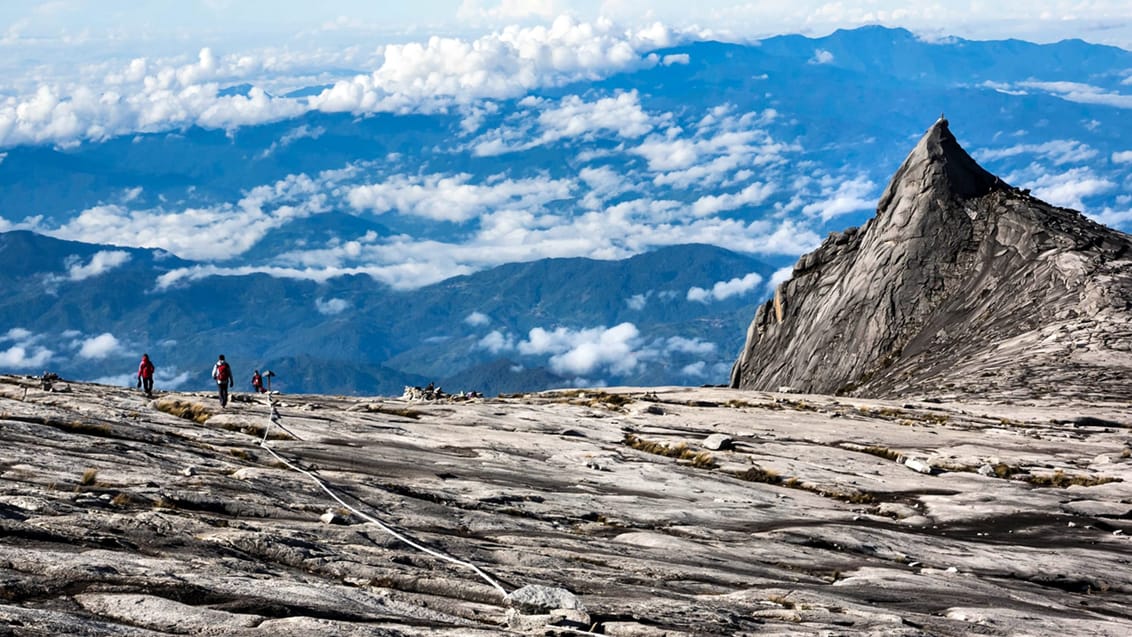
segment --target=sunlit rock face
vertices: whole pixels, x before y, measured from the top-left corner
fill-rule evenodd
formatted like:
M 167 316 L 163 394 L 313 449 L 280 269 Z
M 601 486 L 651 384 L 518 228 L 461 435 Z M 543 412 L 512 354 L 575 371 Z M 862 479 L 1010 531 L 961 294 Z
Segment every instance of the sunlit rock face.
M 1132 237 L 1092 222 L 1075 211 L 1048 205 L 985 171 L 959 145 L 942 117 L 928 130 L 893 177 L 878 204 L 876 216 L 859 229 L 833 234 L 815 251 L 803 256 L 770 301 L 759 307 L 731 376 L 732 387 L 771 389 L 787 386 L 801 391 L 879 396 L 905 395 L 1115 397 L 1132 395 Z
M 0 635 L 126 635 L 199 634 L 231 636 L 580 634 L 633 635 L 1132 635 L 1132 543 L 1132 452 L 1128 403 L 895 401 L 710 388 L 575 390 L 487 399 L 431 401 L 304 395 L 236 394 L 226 409 L 207 393 L 161 393 L 152 401 L 140 391 L 100 385 L 0 376 Z

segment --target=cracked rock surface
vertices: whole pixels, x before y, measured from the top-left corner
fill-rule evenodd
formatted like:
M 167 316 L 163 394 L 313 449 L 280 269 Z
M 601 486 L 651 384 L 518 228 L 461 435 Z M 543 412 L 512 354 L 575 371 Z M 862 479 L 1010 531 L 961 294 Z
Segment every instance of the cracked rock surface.
M 894 397 L 913 393 L 965 398 L 1067 397 L 1081 399 L 1132 396 L 1132 237 L 1089 220 L 1078 212 L 1048 205 L 985 171 L 962 149 L 942 118 L 929 129 L 893 177 L 879 203 L 876 215 L 862 228 L 834 234 L 795 265 L 791 278 L 778 287 L 773 299 L 758 308 L 731 377 L 732 387 L 768 390 L 789 387 L 802 392 Z
M 1132 407 L 1129 403 L 889 401 L 709 388 L 575 390 L 463 402 L 411 403 L 394 399 L 286 395 L 269 398 L 239 395 L 222 411 L 208 394 L 163 394 L 151 401 L 134 390 L 69 382 L 64 393 L 43 391 L 37 380 L 4 376 L 0 386 L 0 635 L 575 635 L 1132 635 Z M 435 552 L 474 565 L 486 574 L 411 547 L 385 532 L 383 526 Z

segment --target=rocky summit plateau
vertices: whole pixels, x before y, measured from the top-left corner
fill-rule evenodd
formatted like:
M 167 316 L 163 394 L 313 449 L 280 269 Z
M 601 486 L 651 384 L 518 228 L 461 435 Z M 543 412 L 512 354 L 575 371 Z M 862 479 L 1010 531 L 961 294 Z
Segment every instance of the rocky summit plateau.
M 0 398 L 0 635 L 527 635 L 1132 635 L 1132 405 L 1126 400 L 1081 402 L 1068 396 L 998 403 L 911 397 L 896 401 L 715 388 L 571 390 L 468 400 L 413 401 L 370 397 L 240 394 L 223 410 L 209 393 L 159 393 L 152 399 L 130 388 L 2 375 Z
M 1073 210 L 1051 206 L 984 170 L 963 150 L 942 116 L 925 134 L 894 175 L 879 202 L 876 215 L 861 228 L 832 234 L 817 250 L 802 257 L 771 300 L 759 307 L 731 376 L 731 386 L 755 389 L 789 387 L 806 392 L 896 397 L 911 393 L 958 397 L 1009 398 L 1056 396 L 1092 398 L 1132 396 L 1132 237 L 1096 223 Z

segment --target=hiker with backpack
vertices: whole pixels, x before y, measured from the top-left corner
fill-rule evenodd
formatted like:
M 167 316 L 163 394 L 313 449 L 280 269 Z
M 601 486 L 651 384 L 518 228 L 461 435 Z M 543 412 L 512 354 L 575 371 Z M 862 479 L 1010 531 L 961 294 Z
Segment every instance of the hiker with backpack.
M 251 381 L 254 388 L 256 392 L 261 393 L 266 393 L 267 391 L 263 385 L 263 378 L 260 373 L 258 369 L 255 370 Z
M 228 401 L 228 388 L 234 385 L 231 369 L 223 354 L 220 354 L 211 374 L 218 386 L 220 404 L 224 408 Z
M 154 365 L 149 358 L 147 353 L 144 353 L 140 362 L 137 374 L 137 384 L 138 388 L 143 388 L 148 398 L 152 396 L 154 369 Z

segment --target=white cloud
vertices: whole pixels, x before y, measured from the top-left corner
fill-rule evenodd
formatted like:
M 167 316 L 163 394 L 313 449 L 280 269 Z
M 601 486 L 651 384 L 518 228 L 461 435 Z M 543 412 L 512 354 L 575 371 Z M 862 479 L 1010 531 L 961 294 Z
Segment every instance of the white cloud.
M 50 362 L 54 354 L 51 350 L 41 347 L 28 347 L 21 345 L 14 345 L 0 352 L 0 366 L 7 368 L 19 369 L 38 368 Z
M 240 255 L 256 244 L 267 232 L 296 218 L 309 216 L 327 210 L 327 200 L 324 191 L 344 176 L 341 172 L 329 171 L 314 178 L 304 175 L 291 175 L 274 183 L 250 189 L 236 204 L 226 203 L 210 208 L 189 208 L 182 210 L 167 210 L 163 208 L 136 210 L 114 204 L 96 206 L 83 211 L 58 228 L 36 227 L 36 231 L 55 237 L 92 243 L 160 248 L 187 259 L 225 259 Z
M 509 351 L 514 350 L 516 346 L 514 337 L 499 330 L 494 330 L 478 341 L 478 347 L 485 349 L 495 354 L 505 351 Z
M 720 195 L 705 195 L 696 200 L 692 206 L 692 211 L 695 216 L 700 217 L 715 214 L 722 211 L 729 211 L 744 207 L 757 206 L 764 203 L 778 189 L 773 185 L 755 182 L 747 186 L 737 193 L 727 193 Z
M 1102 177 L 1097 176 L 1090 168 L 1079 167 L 1054 173 L 1045 173 L 1039 166 L 1031 165 L 1027 170 L 1027 178 L 1007 180 L 1024 184 L 1031 189 L 1033 196 L 1052 204 L 1081 211 L 1088 209 L 1083 199 L 1111 191 L 1116 188 L 1116 184 Z
M 450 101 L 465 103 L 483 98 L 495 99 L 515 97 L 540 86 L 555 86 L 582 79 L 593 80 L 611 72 L 655 64 L 655 57 L 642 57 L 641 52 L 670 44 L 673 37 L 666 28 L 650 28 L 634 32 L 617 29 L 611 22 L 582 23 L 566 16 L 558 16 L 549 27 L 506 27 L 502 31 L 470 41 L 433 36 L 425 43 L 392 44 L 383 47 L 384 61 L 373 73 L 339 81 L 309 101 L 313 108 L 330 112 L 353 112 L 398 111 L 421 108 Z
M 104 251 L 95 252 L 87 264 L 75 263 L 69 265 L 67 276 L 71 281 L 81 281 L 104 273 L 120 266 L 129 261 L 131 256 L 127 251 Z
M 652 116 L 644 111 L 639 101 L 638 93 L 634 90 L 589 102 L 576 95 L 565 96 L 555 105 L 547 107 L 543 100 L 527 99 L 519 104 L 541 108 L 535 117 L 532 109 L 510 118 L 507 126 L 490 131 L 472 143 L 474 155 L 489 156 L 525 150 L 550 144 L 563 139 L 589 138 L 601 133 L 608 133 L 623 139 L 633 139 L 643 136 L 668 119 L 668 115 Z
M 816 49 L 813 56 L 809 61 L 810 64 L 827 64 L 833 62 L 834 56 L 832 52 L 822 49 Z
M 1111 160 L 1114 163 L 1132 163 L 1132 151 L 1119 151 L 1112 153 Z
M 646 307 L 649 296 L 651 296 L 651 290 L 650 292 L 641 294 L 634 295 L 626 299 L 626 303 L 629 308 L 638 311 L 642 310 Z
M 78 352 L 78 357 L 86 359 L 102 359 L 118 351 L 120 344 L 117 338 L 108 332 L 83 340 Z
M 500 0 L 496 6 L 486 6 L 482 0 L 462 0 L 456 15 L 462 20 L 488 19 L 494 21 L 501 21 L 518 20 L 534 17 L 550 19 L 561 13 L 565 9 L 553 0 Z
M 710 342 L 697 338 L 688 338 L 677 336 L 667 338 L 663 345 L 666 352 L 676 352 L 701 355 L 705 355 L 715 352 L 717 347 L 715 343 Z
M 485 326 L 491 323 L 490 317 L 483 313 L 476 311 L 474 311 L 464 318 L 464 322 L 471 326 Z
M 705 376 L 706 361 L 698 361 L 687 365 L 681 368 L 681 375 L 699 378 Z
M 1000 149 L 981 149 L 972 154 L 979 162 L 986 162 L 1026 154 L 1034 155 L 1049 160 L 1058 165 L 1069 163 L 1078 163 L 1090 160 L 1096 157 L 1097 151 L 1086 144 L 1073 140 L 1053 140 L 1039 144 L 1022 144 Z
M 1126 109 L 1132 109 L 1132 95 L 1111 92 L 1099 87 L 1083 83 L 1063 81 L 1058 82 L 1032 81 L 1018 82 L 1019 86 L 1045 91 L 1062 99 L 1072 102 L 1104 105 Z
M 24 328 L 11 328 L 5 333 L 0 336 L 0 343 L 11 342 L 11 346 L 4 350 L 0 350 L 0 368 L 17 369 L 39 368 L 50 362 L 54 356 L 54 352 L 38 344 L 42 337 Z
M 664 66 L 681 65 L 688 65 L 690 62 L 690 55 L 686 53 L 674 54 L 665 55 L 662 59 L 662 63 Z
M 693 287 L 688 290 L 686 297 L 688 301 L 707 303 L 711 301 L 718 301 L 749 292 L 757 288 L 763 279 L 761 275 L 754 273 L 750 273 L 742 277 L 738 277 L 725 281 L 716 282 L 710 290 L 697 287 Z
M 804 206 L 801 211 L 808 216 L 820 216 L 823 222 L 840 215 L 858 211 L 874 209 L 880 194 L 875 194 L 875 184 L 865 176 L 861 175 L 852 179 L 836 178 L 827 175 L 820 180 L 820 199 Z
M 1132 209 L 1124 210 L 1119 210 L 1109 207 L 1105 207 L 1102 211 L 1095 213 L 1086 212 L 1085 214 L 1097 222 L 1113 228 L 1121 229 L 1127 232 L 1132 230 Z
M 328 299 L 318 298 L 315 302 L 316 308 L 319 313 L 328 316 L 332 316 L 340 314 L 349 308 L 350 304 L 347 300 L 339 298 L 332 298 Z
M 768 287 L 775 290 L 780 284 L 792 278 L 793 270 L 793 266 L 786 266 L 775 271 L 768 282 Z
M 317 139 L 326 133 L 326 129 L 320 126 L 312 127 L 304 124 L 290 130 L 273 143 L 261 153 L 260 158 L 269 156 L 278 150 L 286 147 L 298 140 L 305 139 Z
M 518 344 L 519 353 L 526 355 L 541 355 L 550 354 L 549 365 L 555 373 L 581 376 L 604 370 L 616 375 L 631 373 L 643 363 L 644 355 L 636 350 L 640 343 L 640 335 L 635 325 L 625 322 L 611 328 L 600 327 L 578 330 L 560 327 L 550 331 L 540 328 L 530 330 L 528 338 Z
M 472 175 L 465 173 L 449 176 L 435 174 L 419 177 L 395 176 L 382 183 L 350 188 L 347 198 L 351 206 L 359 210 L 367 209 L 379 214 L 393 211 L 443 221 L 462 222 L 496 209 L 539 210 L 553 201 L 570 198 L 574 184 L 567 180 L 558 180 L 545 177 L 522 179 L 489 180 L 484 184 L 471 183 Z

